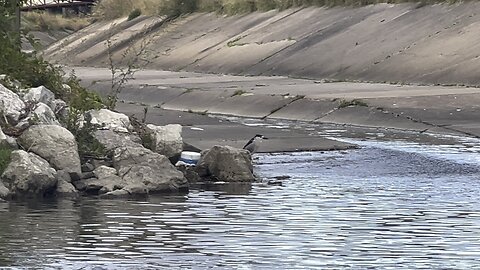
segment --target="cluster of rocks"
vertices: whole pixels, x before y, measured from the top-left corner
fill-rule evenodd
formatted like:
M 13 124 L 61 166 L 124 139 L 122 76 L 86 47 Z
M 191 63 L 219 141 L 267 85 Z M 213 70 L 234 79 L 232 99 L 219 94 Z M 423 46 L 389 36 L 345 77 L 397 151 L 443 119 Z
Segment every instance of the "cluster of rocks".
M 143 125 L 141 133 L 128 116 L 105 109 L 87 111 L 80 119 L 78 126 L 88 125 L 93 126 L 92 135 L 104 148 L 109 157 L 104 159 L 93 158 L 89 159 L 80 158 L 76 137 L 58 120 L 68 115 L 69 109 L 66 103 L 58 98 L 47 88 L 41 87 L 12 91 L 0 84 L 0 147 L 11 149 L 10 161 L 0 177 L 0 199 L 7 199 L 29 197 L 96 195 L 106 198 L 188 190 L 189 181 L 253 181 L 251 157 L 247 151 L 224 146 L 217 146 L 203 152 L 197 167 L 177 168 L 172 163 L 181 153 L 184 146 L 181 135 L 182 127 L 178 125 L 157 126 L 153 125 Z M 146 132 L 149 136 L 150 148 L 145 148 L 142 137 Z

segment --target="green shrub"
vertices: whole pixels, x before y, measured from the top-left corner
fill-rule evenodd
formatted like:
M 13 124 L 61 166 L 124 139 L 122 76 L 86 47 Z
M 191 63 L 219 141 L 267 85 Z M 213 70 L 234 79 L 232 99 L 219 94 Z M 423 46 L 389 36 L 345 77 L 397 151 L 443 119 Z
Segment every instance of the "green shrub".
M 105 19 L 120 18 L 118 17 L 127 16 L 132 9 L 137 8 L 141 10 L 142 14 L 151 15 L 163 15 L 176 16 L 197 11 L 204 12 L 214 12 L 231 15 L 247 13 L 257 11 L 266 11 L 275 9 L 280 10 L 284 10 L 289 8 L 305 6 L 323 6 L 327 7 L 340 6 L 362 6 L 380 3 L 396 3 L 413 2 L 420 3 L 419 7 L 426 4 L 445 3 L 452 4 L 460 0 L 161 0 L 102 0 L 97 3 L 94 13 L 100 18 Z
M 228 0 L 223 2 L 223 13 L 230 15 L 241 14 L 253 12 L 257 9 L 256 8 L 255 1 L 251 0 Z
M 109 154 L 103 145 L 95 138 L 93 134 L 97 127 L 89 122 L 92 119 L 86 119 L 85 124 L 81 128 L 78 124 L 80 118 L 83 114 L 82 112 L 72 108 L 69 113 L 66 124 L 69 131 L 75 136 L 78 146 L 78 150 L 80 158 L 82 163 L 92 158 L 105 158 Z
M 170 17 L 174 17 L 183 14 L 191 13 L 197 11 L 197 0 L 165 0 L 160 2 L 160 5 L 158 10 L 160 15 L 166 15 Z
M 232 97 L 236 96 L 240 96 L 249 92 L 246 91 L 241 89 L 237 90 L 230 96 Z
M 257 0 L 256 3 L 256 9 L 260 11 L 267 11 L 275 9 L 277 9 L 277 4 L 275 0 Z
M 127 20 L 129 21 L 140 16 L 142 13 L 142 12 L 139 8 L 135 8 L 137 9 L 132 10 L 129 15 Z
M 59 119 L 75 136 L 77 140 L 80 153 L 82 157 L 104 155 L 104 149 L 92 135 L 93 127 L 85 125 L 81 128 L 77 125 L 81 116 L 87 111 L 93 109 L 98 109 L 104 107 L 103 101 L 98 94 L 89 91 L 80 85 L 78 78 L 73 74 L 65 79 L 65 74 L 62 69 L 51 64 L 35 54 L 29 54 L 21 51 L 19 40 L 20 34 L 12 31 L 13 27 L 7 27 L 11 24 L 13 16 L 13 9 L 0 0 L 0 74 L 4 74 L 11 78 L 20 82 L 23 87 L 33 87 L 44 86 L 51 90 L 57 98 L 63 99 L 69 106 L 69 115 L 64 119 Z M 8 165 L 9 158 L 11 150 L 2 146 L 0 149 L 0 169 L 4 166 Z
M 207 12 L 213 12 L 222 13 L 223 8 L 223 4 L 221 0 L 200 0 L 202 1 L 197 1 L 197 7 L 198 11 Z
M 61 15 L 55 14 L 48 12 L 26 12 L 22 14 L 22 27 L 29 31 L 53 31 L 62 30 L 77 31 L 87 26 L 92 22 L 91 18 L 85 17 L 74 16 L 70 17 L 66 17 Z
M 3 174 L 3 173 L 9 164 L 11 159 L 12 148 L 6 145 L 4 145 L 0 144 L 0 175 Z
M 338 109 L 347 107 L 352 106 L 368 107 L 368 104 L 363 101 L 359 99 L 347 100 L 343 99 L 339 101 Z

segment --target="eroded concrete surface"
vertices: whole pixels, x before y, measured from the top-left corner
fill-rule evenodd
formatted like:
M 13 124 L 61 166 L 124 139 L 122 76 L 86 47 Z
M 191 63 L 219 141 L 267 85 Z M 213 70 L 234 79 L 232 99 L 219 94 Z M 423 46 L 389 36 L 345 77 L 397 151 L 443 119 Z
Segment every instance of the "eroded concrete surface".
M 480 85 L 480 26 L 480 3 L 472 1 L 463 3 L 426 5 L 416 3 L 371 5 L 355 8 L 348 7 L 291 9 L 280 12 L 274 11 L 234 16 L 223 16 L 212 13 L 196 13 L 167 22 L 162 18 L 142 16 L 130 21 L 125 18 L 109 22 L 98 22 L 51 46 L 43 53 L 47 59 L 65 64 L 86 66 L 109 66 L 109 49 L 114 62 L 125 62 L 132 60 L 147 59 L 148 63 L 137 61 L 147 68 L 155 69 L 211 73 L 253 75 L 281 75 L 319 79 L 326 78 L 348 81 L 423 83 L 427 84 Z M 141 57 L 134 56 L 140 51 Z

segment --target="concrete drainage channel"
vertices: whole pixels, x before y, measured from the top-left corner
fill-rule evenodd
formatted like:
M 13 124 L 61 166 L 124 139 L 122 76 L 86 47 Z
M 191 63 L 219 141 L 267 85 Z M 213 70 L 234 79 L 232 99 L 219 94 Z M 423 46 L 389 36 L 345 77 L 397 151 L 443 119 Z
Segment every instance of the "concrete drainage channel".
M 156 125 L 178 123 L 184 125 L 184 136 L 191 136 L 191 141 L 201 149 L 207 148 L 220 143 L 240 147 L 255 134 L 269 132 L 268 137 L 279 138 L 278 145 L 260 149 L 267 152 L 274 151 L 325 150 L 347 147 L 345 145 L 322 141 L 297 131 L 273 130 L 241 126 L 210 119 L 206 115 L 225 115 L 261 119 L 282 119 L 320 124 L 330 123 L 340 125 L 351 125 L 425 133 L 426 132 L 476 136 L 480 136 L 480 127 L 477 122 L 480 117 L 478 88 L 419 86 L 338 82 L 332 83 L 323 83 L 312 80 L 261 76 L 252 77 L 148 70 L 137 72 L 135 79 L 130 81 L 122 90 L 118 97 L 121 102 L 117 106 L 118 111 L 136 115 L 143 120 L 144 108 L 147 107 L 146 120 Z M 76 73 L 86 85 L 103 94 L 108 94 L 109 69 L 85 68 L 75 68 Z M 291 145 L 293 141 L 300 142 L 296 145 Z M 273 145 L 274 140 L 270 140 L 269 144 Z

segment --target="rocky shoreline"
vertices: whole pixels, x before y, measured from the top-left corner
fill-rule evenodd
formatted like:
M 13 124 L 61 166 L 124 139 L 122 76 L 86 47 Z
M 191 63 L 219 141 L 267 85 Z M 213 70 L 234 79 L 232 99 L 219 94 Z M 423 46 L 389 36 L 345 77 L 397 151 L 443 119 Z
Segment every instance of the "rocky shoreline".
M 22 89 L 20 85 L 12 90 L 0 84 L 0 109 L 3 113 L 0 127 L 0 145 L 2 152 L 2 161 L 5 166 L 0 178 L 0 200 L 50 197 L 76 197 L 84 195 L 95 195 L 104 198 L 143 196 L 154 193 L 175 192 L 184 192 L 189 190 L 189 181 L 199 181 L 250 182 L 255 180 L 253 172 L 251 155 L 248 151 L 227 146 L 217 146 L 203 151 L 196 167 L 176 167 L 175 164 L 184 148 L 184 143 L 181 136 L 182 128 L 179 124 L 159 126 L 144 123 L 132 117 L 103 108 L 85 112 L 74 125 L 79 128 L 86 128 L 102 150 L 103 155 L 95 156 L 82 155 L 79 150 L 82 146 L 61 120 L 71 113 L 70 109 L 63 100 L 55 98 L 55 93 L 44 87 Z

